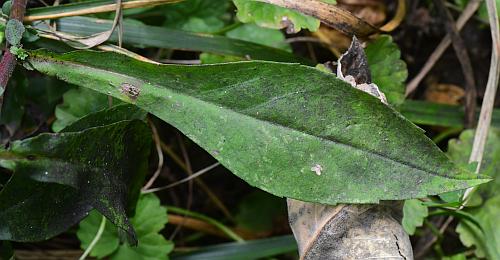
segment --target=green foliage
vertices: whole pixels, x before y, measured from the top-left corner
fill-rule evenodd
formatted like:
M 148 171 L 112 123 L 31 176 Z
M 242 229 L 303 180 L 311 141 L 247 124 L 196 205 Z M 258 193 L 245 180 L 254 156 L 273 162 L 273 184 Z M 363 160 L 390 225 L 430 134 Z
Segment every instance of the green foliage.
M 475 254 L 479 257 L 485 257 L 488 259 L 500 259 L 500 229 L 498 229 L 498 216 L 500 216 L 500 194 L 489 199 L 480 207 L 469 210 L 472 215 L 477 219 L 483 228 L 484 233 L 476 226 L 472 224 L 465 219 L 461 221 L 456 230 L 459 234 L 463 244 L 469 247 L 476 246 Z
M 457 232 L 459 233 L 461 241 L 467 246 L 476 246 L 476 256 L 482 257 L 487 256 L 491 259 L 500 259 L 500 231 L 497 227 L 498 221 L 498 217 L 500 214 L 500 194 L 497 193 L 500 188 L 500 133 L 497 129 L 493 129 L 489 132 L 481 166 L 482 172 L 494 178 L 494 181 L 484 185 L 480 186 L 471 199 L 477 200 L 476 207 L 472 207 L 468 209 L 469 213 L 476 217 L 483 228 L 484 234 L 479 230 L 477 226 L 472 225 L 466 220 L 462 220 L 457 227 Z M 466 130 L 461 134 L 459 139 L 454 139 L 449 142 L 448 153 L 452 159 L 463 164 L 467 163 L 472 149 L 474 134 L 474 130 Z M 474 206 L 469 203 L 468 206 Z M 481 201 L 485 202 L 481 205 Z
M 396 106 L 402 103 L 405 97 L 405 82 L 408 75 L 406 64 L 401 58 L 400 50 L 396 44 L 392 42 L 392 37 L 388 35 L 381 35 L 374 41 L 369 44 L 368 45 L 365 50 L 370 70 L 371 70 L 372 80 L 386 96 L 389 103 Z
M 14 46 L 18 46 L 20 44 L 23 34 L 25 31 L 24 25 L 19 21 L 15 19 L 10 19 L 7 23 L 5 30 L 5 36 L 7 40 L 10 44 Z
M 214 33 L 220 30 L 225 26 L 225 22 L 227 19 L 226 13 L 230 4 L 229 0 L 212 0 L 208 1 L 204 0 L 187 0 L 182 2 L 164 7 L 165 17 L 166 18 L 164 24 L 166 27 L 178 29 L 191 32 Z
M 285 42 L 285 37 L 280 30 L 261 27 L 255 24 L 249 23 L 250 24 L 245 24 L 227 32 L 226 35 L 230 38 L 237 39 L 245 41 L 252 42 L 268 46 L 285 50 L 291 52 L 291 46 Z
M 144 47 L 153 47 L 171 49 L 177 49 L 207 52 L 222 55 L 230 55 L 242 57 L 250 56 L 252 59 L 289 62 L 299 62 L 305 64 L 310 64 L 311 62 L 288 52 L 248 42 L 217 35 L 206 35 L 182 31 L 156 26 L 151 26 L 135 23 L 131 23 L 124 19 L 124 25 L 127 29 L 123 32 L 123 40 L 124 44 Z M 107 30 L 111 27 L 113 21 L 84 17 L 68 17 L 66 18 L 58 19 L 58 30 L 68 33 L 90 35 Z M 47 26 L 42 23 L 37 25 L 37 28 L 48 30 Z M 118 39 L 117 34 L 113 34 L 110 40 L 116 42 Z
M 10 0 L 6 1 L 5 1 L 2 6 L 2 12 L 3 14 L 8 16 L 10 13 L 10 12 L 12 5 L 12 1 Z
M 415 234 L 416 228 L 422 225 L 424 220 L 428 215 L 428 208 L 420 200 L 416 199 L 406 200 L 404 204 L 402 225 L 406 232 L 411 235 Z
M 91 113 L 107 108 L 109 105 L 109 101 L 107 96 L 95 91 L 85 88 L 76 88 L 68 91 L 63 95 L 63 103 L 58 105 L 55 110 L 55 115 L 56 119 L 52 125 L 52 129 L 54 132 L 58 132 L 79 119 Z M 112 100 L 113 104 L 117 104 L 118 100 Z
M 176 127 L 211 154 L 231 171 L 249 183 L 275 195 L 328 204 L 345 203 L 373 203 L 383 200 L 418 198 L 477 185 L 488 180 L 455 166 L 423 133 L 421 129 L 415 126 L 375 98 L 350 86 L 334 76 L 306 66 L 272 62 L 251 62 L 201 66 L 160 66 L 141 62 L 117 54 L 86 51 L 58 54 L 42 51 L 30 52 L 30 64 L 41 72 L 59 77 L 71 83 L 84 86 L 134 104 Z M 319 176 L 310 169 L 319 165 L 323 170 Z M 136 96 L 124 89 L 124 85 L 134 87 Z
M 234 29 L 226 32 L 226 36 L 233 39 L 238 39 L 244 41 L 256 43 L 275 48 L 283 49 L 284 50 L 290 52 L 291 48 L 289 44 L 285 43 L 285 37 L 280 30 L 274 29 L 264 28 L 251 23 L 241 25 Z M 246 60 L 240 57 L 229 55 L 220 55 L 209 53 L 201 53 L 200 58 L 202 64 L 209 64 L 240 61 Z M 253 58 L 249 54 L 247 58 Z
M 235 243 L 226 243 L 213 246 L 209 246 L 187 253 L 178 253 L 172 256 L 172 260 L 196 260 L 200 259 L 207 260 L 223 260 L 246 259 L 266 259 L 273 256 L 297 250 L 297 245 L 295 240 L 292 235 L 285 235 L 287 236 L 274 237 L 270 238 L 247 241 L 244 243 L 233 242 Z
M 234 3 L 238 10 L 237 15 L 238 19 L 245 23 L 255 23 L 260 26 L 270 28 L 278 29 L 287 28 L 291 32 L 297 32 L 304 28 L 314 32 L 319 28 L 320 22 L 314 18 L 300 13 L 296 11 L 270 4 L 260 2 L 253 0 L 233 0 Z
M 236 219 L 238 226 L 248 230 L 260 232 L 272 230 L 277 217 L 286 216 L 286 202 L 281 198 L 273 196 L 268 193 L 260 191 L 257 191 L 247 196 L 240 202 L 238 214 L 236 215 Z
M 12 54 L 13 54 L 19 59 L 23 61 L 28 57 L 28 55 L 26 51 L 22 48 L 17 46 L 11 46 L 9 50 Z
M 147 168 L 147 159 L 149 155 L 151 139 L 147 126 L 142 121 L 132 120 L 114 122 L 110 119 L 107 125 L 89 128 L 79 131 L 56 134 L 41 134 L 35 137 L 13 142 L 9 148 L 0 150 L 0 165 L 15 172 L 0 193 L 0 240 L 35 241 L 47 239 L 64 231 L 76 223 L 94 208 L 103 214 L 122 230 L 128 233 L 131 243 L 135 240 L 134 232 L 125 215 L 127 201 L 134 205 Z M 105 114 L 96 114 L 96 117 L 105 117 Z M 103 123 L 105 118 L 99 120 Z
M 116 228 L 110 224 L 108 220 L 101 238 L 91 251 L 90 255 L 100 259 L 109 256 L 109 259 L 114 259 L 119 260 L 126 259 L 137 260 L 146 259 L 153 260 L 168 259 L 167 255 L 173 250 L 173 243 L 167 240 L 159 233 L 165 226 L 167 222 L 167 209 L 160 205 L 160 201 L 154 194 L 142 195 L 137 203 L 136 214 L 129 220 L 137 233 L 138 247 L 130 247 L 129 245 L 120 243 L 120 238 Z M 88 217 L 81 221 L 77 233 L 82 249 L 87 249 L 96 234 L 103 216 L 94 210 Z

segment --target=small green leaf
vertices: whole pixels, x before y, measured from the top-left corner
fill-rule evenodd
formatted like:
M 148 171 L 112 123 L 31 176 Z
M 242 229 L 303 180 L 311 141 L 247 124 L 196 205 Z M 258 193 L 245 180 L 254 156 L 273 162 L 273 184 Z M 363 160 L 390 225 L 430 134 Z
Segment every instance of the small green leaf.
M 421 201 L 416 199 L 406 200 L 404 204 L 402 225 L 405 230 L 409 235 L 413 235 L 418 227 L 422 226 L 424 220 L 428 215 L 428 208 Z
M 162 8 L 165 16 L 165 20 L 164 25 L 169 28 L 173 28 L 191 32 L 212 33 L 219 31 L 225 26 L 226 20 L 225 16 L 230 4 L 229 0 L 212 0 L 208 1 L 204 0 L 187 0 L 174 4 L 165 6 Z
M 119 236 L 114 227 L 108 222 L 103 233 L 101 238 L 92 250 L 90 255 L 99 258 L 110 256 L 110 259 L 114 259 L 118 260 L 125 259 L 148 259 L 152 260 L 157 259 L 167 259 L 168 253 L 172 251 L 173 247 L 172 242 L 168 241 L 159 233 L 164 227 L 167 222 L 167 209 L 160 205 L 159 199 L 153 194 L 149 194 L 140 197 L 137 204 L 135 217 L 131 218 L 131 222 L 137 233 L 138 243 L 138 247 L 131 247 L 126 244 L 120 244 Z M 81 221 L 77 234 L 83 249 L 86 249 L 94 238 L 103 216 L 94 210 L 88 217 Z
M 28 56 L 27 52 L 22 48 L 14 45 L 10 47 L 10 52 L 16 56 L 19 59 L 24 61 Z
M 89 114 L 109 107 L 109 101 L 107 96 L 95 91 L 84 88 L 77 88 L 67 91 L 63 96 L 63 103 L 58 105 L 55 110 L 55 115 L 56 119 L 52 125 L 52 129 L 54 132 L 58 132 L 79 119 Z M 121 102 L 113 98 L 113 104 L 118 104 Z
M 7 40 L 11 45 L 16 46 L 20 44 L 23 35 L 25 31 L 25 28 L 23 24 L 18 20 L 14 19 L 10 19 L 6 25 L 5 34 Z
M 234 3 L 238 10 L 237 15 L 239 20 L 245 23 L 255 23 L 260 26 L 269 28 L 278 29 L 286 28 L 291 33 L 297 32 L 304 28 L 314 32 L 319 28 L 320 22 L 314 18 L 300 13 L 296 11 L 274 5 L 253 0 L 233 0 Z
M 470 199 L 474 202 L 466 204 L 469 206 L 466 210 L 479 221 L 484 231 L 484 234 L 474 225 L 470 225 L 467 220 L 461 220 L 456 229 L 463 244 L 469 247 L 476 246 L 476 255 L 480 257 L 486 257 L 489 259 L 500 259 L 500 229 L 497 228 L 498 222 L 498 216 L 500 216 L 500 196 L 498 192 L 500 188 L 500 130 L 492 128 L 488 134 L 487 141 L 481 165 L 482 172 L 494 178 L 494 180 L 488 184 L 482 185 L 474 193 Z M 448 155 L 456 162 L 463 165 L 467 164 L 472 149 L 475 130 L 467 130 L 462 132 L 459 139 L 450 140 L 448 146 Z
M 13 142 L 7 150 L 0 150 L 0 164 L 14 172 L 10 180 L 0 192 L 0 240 L 27 241 L 45 240 L 66 230 L 75 224 L 94 208 L 102 213 L 123 231 L 128 233 L 130 241 L 134 242 L 134 232 L 125 215 L 127 201 L 134 204 L 146 172 L 151 142 L 150 130 L 145 123 L 138 120 L 128 120 L 100 127 L 89 128 L 83 131 L 54 134 L 46 133 L 20 141 Z
M 268 46 L 285 50 L 291 52 L 291 48 L 289 44 L 285 42 L 286 39 L 281 30 L 275 29 L 266 28 L 258 26 L 252 23 L 248 23 L 240 26 L 226 33 L 229 38 L 237 39 L 245 41 L 252 42 Z
M 488 259 L 500 259 L 500 230 L 498 227 L 498 218 L 500 215 L 500 194 L 487 200 L 481 207 L 477 207 L 469 211 L 478 221 L 483 229 L 484 233 L 476 226 L 471 224 L 466 220 L 462 218 L 456 230 L 459 235 L 460 239 L 465 246 L 469 247 L 476 246 L 475 254 L 479 257 L 485 257 Z
M 13 1 L 9 0 L 5 2 L 4 3 L 2 6 L 2 13 L 7 16 L 10 14 L 11 9 L 12 5 L 12 2 Z
M 57 54 L 39 50 L 30 53 L 29 61 L 37 70 L 118 98 L 125 102 L 134 104 L 176 127 L 213 156 L 234 173 L 252 185 L 276 195 L 302 200 L 327 204 L 346 203 L 376 203 L 382 200 L 398 200 L 422 197 L 465 188 L 486 182 L 490 179 L 475 174 L 454 165 L 420 129 L 374 97 L 352 87 L 332 74 L 296 64 L 258 61 L 196 66 L 166 65 L 162 66 L 142 62 L 120 55 L 109 53 L 86 51 Z M 322 168 L 319 175 L 311 169 Z
M 393 42 L 391 35 L 380 35 L 375 41 L 370 43 L 366 48 L 365 51 L 372 77 L 372 81 L 376 84 L 385 95 L 389 103 L 396 106 L 402 103 L 405 97 L 405 84 L 408 74 L 406 64 L 401 58 L 399 47 Z

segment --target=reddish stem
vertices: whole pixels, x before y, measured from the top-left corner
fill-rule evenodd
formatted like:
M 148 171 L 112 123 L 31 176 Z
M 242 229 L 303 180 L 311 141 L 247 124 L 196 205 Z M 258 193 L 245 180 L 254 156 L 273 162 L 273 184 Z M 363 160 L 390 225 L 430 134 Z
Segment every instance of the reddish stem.
M 6 49 L 0 62 L 0 87 L 5 89 L 10 78 L 12 74 L 16 64 L 16 59 L 13 54 L 12 55 L 8 49 Z M 22 21 L 24 17 L 27 1 L 28 0 L 13 0 L 10 14 L 9 19 L 15 19 L 19 21 Z M 3 102 L 3 94 L 0 98 L 0 106 Z

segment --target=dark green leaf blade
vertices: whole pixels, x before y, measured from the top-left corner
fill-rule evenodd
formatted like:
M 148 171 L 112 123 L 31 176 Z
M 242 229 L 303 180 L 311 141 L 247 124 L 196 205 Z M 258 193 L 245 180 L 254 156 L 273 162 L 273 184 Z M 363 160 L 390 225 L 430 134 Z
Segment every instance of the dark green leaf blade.
M 265 60 L 289 62 L 300 62 L 306 64 L 313 64 L 309 60 L 298 57 L 289 52 L 249 42 L 216 35 L 210 35 L 188 32 L 161 27 L 144 25 L 125 21 L 123 25 L 127 28 L 123 33 L 123 44 L 173 49 L 208 52 L 218 54 L 239 56 L 259 60 Z M 59 31 L 81 35 L 90 35 L 107 30 L 111 27 L 113 21 L 86 17 L 66 17 L 58 20 L 57 25 Z M 116 32 L 111 36 L 110 41 L 117 42 L 118 36 Z M 45 24 L 41 23 L 36 25 L 37 28 L 48 29 Z
M 120 55 L 87 51 L 58 54 L 41 51 L 30 52 L 30 63 L 37 70 L 118 98 L 126 102 L 133 103 L 176 127 L 211 154 L 234 173 L 249 183 L 273 194 L 308 201 L 331 204 L 341 203 L 373 203 L 383 200 L 418 198 L 464 188 L 486 182 L 488 178 L 477 176 L 456 166 L 415 126 L 374 97 L 353 88 L 333 75 L 302 65 L 270 62 L 251 62 L 198 66 L 156 65 L 143 63 Z M 322 168 L 319 175 L 312 170 Z
M 133 240 L 134 233 L 125 215 L 127 200 L 133 200 L 137 198 L 139 190 L 136 183 L 141 183 L 147 170 L 147 159 L 149 155 L 151 139 L 147 125 L 140 120 L 124 121 L 101 127 L 90 128 L 84 131 L 55 134 L 41 134 L 36 137 L 12 143 L 8 150 L 0 151 L 0 164 L 15 172 L 0 194 L 0 240 L 34 241 L 47 239 L 62 232 L 79 221 L 93 208 L 97 209 L 121 229 L 128 232 Z
M 263 239 L 248 241 L 244 243 L 237 243 L 239 242 L 221 244 L 213 246 L 209 246 L 189 253 L 181 253 L 172 256 L 172 259 L 177 260 L 194 260 L 198 259 L 211 260 L 221 260 L 244 259 L 259 259 L 290 252 L 297 250 L 297 245 L 295 240 L 292 235 L 288 235 L 284 236 Z

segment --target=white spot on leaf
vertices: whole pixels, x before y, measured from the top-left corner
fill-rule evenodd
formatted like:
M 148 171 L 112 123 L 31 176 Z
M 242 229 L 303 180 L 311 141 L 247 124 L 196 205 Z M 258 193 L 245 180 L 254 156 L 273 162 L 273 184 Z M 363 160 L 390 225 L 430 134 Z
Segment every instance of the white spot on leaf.
M 317 164 L 315 164 L 312 168 L 311 166 L 311 171 L 313 171 L 316 175 L 320 176 L 322 172 L 323 169 L 321 165 Z

